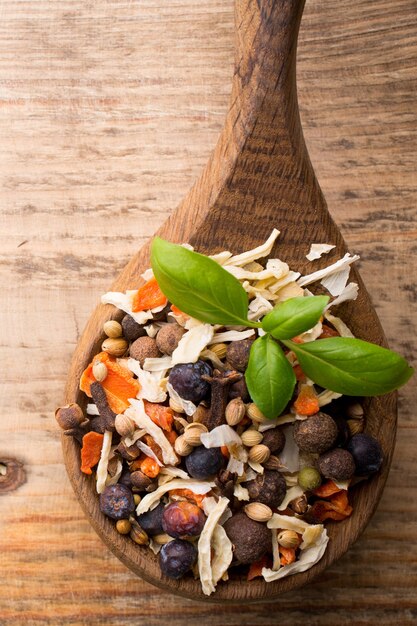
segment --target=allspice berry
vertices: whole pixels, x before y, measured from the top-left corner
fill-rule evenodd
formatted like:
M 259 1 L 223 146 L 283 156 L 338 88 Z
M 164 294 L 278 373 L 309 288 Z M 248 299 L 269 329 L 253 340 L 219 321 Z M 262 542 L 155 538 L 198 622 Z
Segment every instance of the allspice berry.
M 235 560 L 240 564 L 252 563 L 260 559 L 266 552 L 271 551 L 272 537 L 270 529 L 264 523 L 260 523 L 251 519 L 243 512 L 239 512 L 225 522 L 224 528 L 228 537 L 233 545 L 233 552 Z
M 251 500 L 257 501 L 267 505 L 274 509 L 278 507 L 282 502 L 286 493 L 286 483 L 282 474 L 274 470 L 265 470 L 263 474 L 258 474 L 256 478 L 246 483 L 246 487 L 248 490 Z
M 336 440 L 338 435 L 338 429 L 334 420 L 328 415 L 322 412 L 319 412 L 303 421 L 297 420 L 294 426 L 294 438 L 295 442 L 301 451 L 320 454 L 326 451 L 332 447 Z
M 331 480 L 342 481 L 350 479 L 355 472 L 355 463 L 352 455 L 346 450 L 340 448 L 336 448 L 321 455 L 318 460 L 318 467 L 322 475 L 326 478 Z
M 157 334 L 156 339 L 156 344 L 159 350 L 164 354 L 171 356 L 174 351 L 177 347 L 180 340 L 185 332 L 184 328 L 176 323 L 172 323 L 164 325 Z
M 284 432 L 278 428 L 274 428 L 266 431 L 263 434 L 263 438 L 262 443 L 269 448 L 271 453 L 280 453 L 283 449 L 285 445 L 286 438 Z
M 130 346 L 130 356 L 138 361 L 143 368 L 145 358 L 157 358 L 161 356 L 156 343 L 156 339 L 146 336 L 140 337 Z
M 233 341 L 228 345 L 226 354 L 227 360 L 232 367 L 238 371 L 244 372 L 247 367 L 249 360 L 249 356 L 250 350 L 254 339 L 245 339 L 238 341 Z
M 229 393 L 229 399 L 241 398 L 243 402 L 250 402 L 251 399 L 247 387 L 246 382 L 243 376 L 242 379 L 231 385 Z

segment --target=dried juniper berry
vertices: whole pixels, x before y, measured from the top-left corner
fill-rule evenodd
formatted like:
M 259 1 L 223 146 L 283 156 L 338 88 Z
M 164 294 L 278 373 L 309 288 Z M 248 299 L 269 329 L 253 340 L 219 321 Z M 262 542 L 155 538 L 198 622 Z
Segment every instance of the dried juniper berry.
M 373 437 L 365 433 L 361 433 L 353 436 L 347 445 L 347 449 L 352 456 L 355 464 L 355 474 L 359 476 L 365 476 L 377 472 L 381 467 L 383 460 L 383 453 L 379 442 Z
M 201 532 L 205 524 L 206 518 L 202 510 L 194 503 L 187 501 L 179 501 L 172 503 L 165 507 L 162 518 L 162 525 L 164 532 L 173 537 L 182 539 L 187 537 L 198 536 Z
M 133 495 L 130 489 L 121 483 L 113 485 L 107 486 L 104 491 L 100 495 L 100 510 L 107 516 L 116 520 L 128 518 L 130 514 L 134 511 L 135 507 Z
M 188 541 L 176 539 L 162 546 L 159 556 L 159 562 L 162 573 L 170 578 L 178 579 L 184 576 L 193 566 L 197 558 L 197 547 Z
M 162 524 L 162 519 L 165 507 L 163 503 L 160 503 L 156 508 L 143 514 L 138 516 L 137 520 L 140 526 L 150 535 L 155 535 L 160 534 L 164 532 Z
M 187 472 L 194 478 L 204 480 L 214 476 L 222 467 L 224 462 L 224 458 L 221 452 L 220 448 L 212 448 L 208 449 L 202 446 L 200 446 L 195 448 L 185 459 Z
M 124 338 L 129 342 L 133 342 L 140 337 L 145 336 L 146 332 L 143 326 L 137 323 L 130 315 L 125 315 L 121 323 L 123 331 Z
M 178 364 L 173 367 L 169 375 L 169 382 L 175 390 L 183 399 L 191 401 L 197 404 L 207 397 L 210 390 L 210 386 L 208 382 L 202 379 L 203 375 L 212 376 L 212 369 L 210 365 L 202 360 L 199 360 L 195 363 Z

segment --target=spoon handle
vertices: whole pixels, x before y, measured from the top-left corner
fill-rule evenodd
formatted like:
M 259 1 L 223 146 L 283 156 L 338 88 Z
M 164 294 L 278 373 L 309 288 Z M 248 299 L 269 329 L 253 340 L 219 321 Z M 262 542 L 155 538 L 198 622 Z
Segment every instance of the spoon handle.
M 231 234 L 237 242 L 242 234 L 255 230 L 260 241 L 269 234 L 272 226 L 288 226 L 287 232 L 296 230 L 306 237 L 320 220 L 325 222 L 330 219 L 325 202 L 310 162 L 301 127 L 296 90 L 296 55 L 298 31 L 305 2 L 301 0 L 235 0 L 235 66 L 228 114 L 217 144 L 201 176 L 162 231 L 178 241 L 189 241 L 204 250 L 206 244 L 223 249 L 231 245 Z

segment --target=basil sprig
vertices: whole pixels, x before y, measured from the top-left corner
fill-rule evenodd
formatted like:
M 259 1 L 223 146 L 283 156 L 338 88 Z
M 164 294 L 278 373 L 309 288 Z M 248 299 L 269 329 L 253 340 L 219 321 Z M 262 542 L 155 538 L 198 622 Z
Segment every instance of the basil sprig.
M 269 334 L 255 340 L 251 348 L 249 362 L 245 374 L 247 386 L 252 399 L 266 417 L 273 419 L 281 413 L 291 399 L 296 382 L 295 374 L 281 347 Z
M 249 361 L 245 376 L 249 392 L 253 401 L 268 418 L 275 418 L 282 412 L 291 399 L 296 381 L 293 370 L 278 341 L 294 352 L 303 371 L 311 380 L 322 387 L 345 395 L 368 396 L 385 394 L 405 384 L 412 375 L 414 371 L 400 355 L 392 351 L 358 339 L 337 337 L 300 344 L 290 340 L 315 326 L 322 315 L 329 298 L 323 296 L 313 296 L 293 298 L 279 304 L 259 322 L 248 320 L 248 297 L 240 282 L 216 262 L 205 256 L 155 237 L 152 245 L 151 256 L 152 269 L 162 291 L 171 302 L 185 313 L 201 321 L 212 324 L 235 325 L 260 328 L 266 333 L 252 344 Z

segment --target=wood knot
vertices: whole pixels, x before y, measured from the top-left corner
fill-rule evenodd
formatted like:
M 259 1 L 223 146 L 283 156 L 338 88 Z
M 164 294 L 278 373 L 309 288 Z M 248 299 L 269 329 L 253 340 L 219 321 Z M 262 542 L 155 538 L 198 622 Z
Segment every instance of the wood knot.
M 14 459 L 0 457 L 0 495 L 16 490 L 19 487 L 26 482 L 26 473 L 22 463 Z

